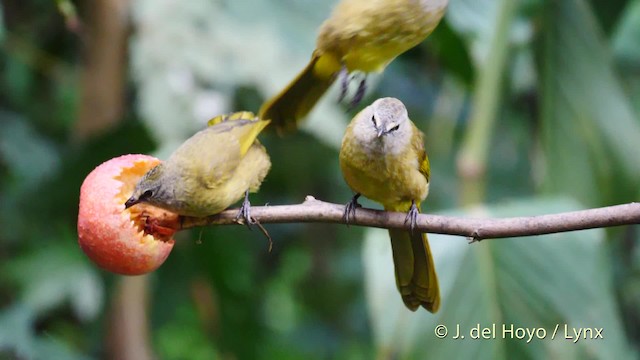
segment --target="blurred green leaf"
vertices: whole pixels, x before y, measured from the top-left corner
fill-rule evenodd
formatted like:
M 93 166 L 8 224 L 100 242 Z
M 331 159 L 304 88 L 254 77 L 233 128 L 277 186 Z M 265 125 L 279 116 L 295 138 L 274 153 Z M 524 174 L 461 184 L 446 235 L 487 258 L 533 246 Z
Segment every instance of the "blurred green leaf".
M 477 67 L 489 59 L 493 38 L 494 38 L 500 12 L 505 5 L 499 1 L 489 0 L 451 0 L 446 13 L 446 21 L 455 32 L 465 39 L 468 44 L 468 50 L 475 65 Z M 509 33 L 503 34 L 508 40 L 509 44 L 520 44 L 528 42 L 531 36 L 531 26 L 528 19 L 517 17 L 511 25 Z M 525 0 L 514 0 L 517 2 L 513 6 L 520 9 Z
M 438 26 L 427 42 L 430 47 L 434 48 L 436 52 L 442 60 L 442 65 L 448 70 L 459 77 L 459 78 L 466 86 L 471 86 L 475 76 L 473 67 L 470 56 L 461 38 L 453 31 L 445 18 Z
M 34 330 L 35 314 L 27 307 L 23 305 L 16 305 L 16 306 L 4 309 L 0 312 L 0 358 L 15 359 L 51 359 L 80 360 L 86 359 L 86 357 L 79 354 L 72 350 L 65 344 L 49 336 L 37 336 Z
M 1 3 L 0 6 L 0 43 L 4 41 L 5 37 L 5 31 L 4 17 L 4 13 L 3 8 Z
M 617 23 L 625 8 L 630 2 L 629 0 L 590 0 L 589 2 L 593 10 L 593 12 L 597 18 L 601 26 L 606 33 L 610 33 Z
M 387 356 L 420 357 L 428 351 L 429 356 L 435 358 L 473 358 L 492 359 L 521 358 L 564 358 L 560 356 L 629 359 L 633 357 L 625 337 L 612 289 L 612 266 L 606 256 L 603 230 L 592 230 L 525 238 L 486 240 L 469 246 L 463 238 L 434 235 L 429 236 L 441 287 L 442 307 L 439 313 L 432 315 L 421 308 L 414 314 L 404 307 L 395 286 L 390 245 L 386 231 L 368 230 L 363 252 L 366 274 L 367 295 L 374 334 L 379 352 Z M 509 216 L 527 216 L 577 210 L 583 207 L 571 201 L 560 199 L 551 200 L 523 200 L 509 204 L 465 212 L 466 216 L 500 217 Z M 573 327 L 602 328 L 606 341 L 584 339 L 575 344 L 564 339 L 564 324 Z M 516 328 L 544 328 L 547 334 L 544 339 L 533 339 L 529 344 L 526 340 L 502 338 L 502 324 Z M 496 337 L 489 340 L 473 340 L 469 331 L 478 325 L 482 328 L 496 326 Z M 448 326 L 449 333 L 446 339 L 438 339 L 434 333 L 437 324 Z M 456 333 L 458 325 L 465 340 L 452 338 Z M 555 341 L 550 339 L 557 324 L 559 328 Z
M 637 41 L 640 37 L 640 0 L 636 0 L 628 2 L 627 8 L 623 14 L 612 36 L 612 46 L 615 57 L 622 71 L 624 71 L 624 76 L 622 79 L 625 83 L 627 92 L 632 99 L 636 113 L 640 113 L 640 48 Z
M 11 260 L 2 266 L 3 271 L 21 290 L 22 301 L 38 314 L 48 311 L 69 301 L 76 316 L 83 321 L 94 319 L 102 308 L 104 293 L 102 281 L 98 275 L 95 267 L 89 264 L 75 242 L 58 243 L 46 245 L 26 256 Z
M 56 3 L 58 10 L 63 17 L 65 17 L 66 21 L 69 22 L 77 21 L 77 11 L 75 5 L 69 0 L 56 0 Z
M 186 357 L 196 360 L 210 360 L 221 358 L 217 350 L 208 339 L 205 332 L 200 330 L 203 324 L 199 322 L 197 315 L 193 306 L 182 306 L 175 311 L 173 320 L 157 330 L 157 334 L 155 337 L 159 357 L 165 359 L 180 359 Z
M 638 45 L 638 39 L 640 39 L 640 0 L 629 1 L 626 12 L 625 11 L 612 37 L 612 47 L 615 54 L 616 58 L 624 63 L 633 64 L 637 64 L 640 59 L 640 48 Z
M 284 254 L 279 270 L 279 274 L 276 274 L 268 287 L 265 297 L 265 323 L 274 331 L 290 334 L 295 331 L 302 319 L 303 313 L 302 309 L 296 301 L 297 290 L 306 276 L 308 275 L 311 260 L 308 253 L 295 249 Z
M 640 179 L 640 158 L 636 154 L 640 130 L 637 118 L 614 72 L 608 50 L 587 4 L 582 0 L 548 1 L 545 10 L 544 51 L 541 63 L 543 76 L 542 85 L 542 130 L 546 170 L 541 174 L 546 192 L 570 194 L 586 204 L 593 205 L 629 201 L 628 194 L 634 192 Z
M 27 307 L 21 304 L 8 308 L 4 308 L 0 313 L 0 356 L 5 352 L 14 354 L 14 356 L 23 357 L 33 357 L 33 350 L 35 341 L 32 326 L 34 315 L 32 311 Z
M 59 149 L 51 140 L 43 135 L 30 123 L 24 118 L 16 114 L 0 111 L 0 126 L 2 130 L 0 134 L 0 165 L 5 169 L 7 176 L 0 181 L 0 226 L 11 228 L 11 232 L 6 232 L 1 237 L 15 242 L 25 239 L 25 232 L 33 230 L 33 226 L 29 224 L 29 217 L 31 213 L 23 210 L 20 205 L 22 200 L 42 188 L 44 183 L 58 172 L 62 161 Z M 45 203 L 46 199 L 38 198 L 38 202 Z
M 29 123 L 19 116 L 5 112 L 0 112 L 0 126 L 3 130 L 0 134 L 0 159 L 4 162 L 15 179 L 15 186 L 18 186 L 21 190 L 27 189 L 37 184 L 44 179 L 53 175 L 60 165 L 60 157 L 56 148 L 52 142 L 43 136 Z

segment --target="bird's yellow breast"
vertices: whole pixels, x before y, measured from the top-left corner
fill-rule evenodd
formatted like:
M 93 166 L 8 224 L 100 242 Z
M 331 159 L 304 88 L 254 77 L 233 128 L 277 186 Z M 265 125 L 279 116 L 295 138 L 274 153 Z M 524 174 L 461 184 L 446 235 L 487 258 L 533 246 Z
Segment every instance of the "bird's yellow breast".
M 373 72 L 382 71 L 386 65 L 403 52 L 415 46 L 427 37 L 436 26 L 443 15 L 447 3 L 439 0 L 435 1 L 444 3 L 441 7 L 425 6 L 430 1 L 418 0 L 346 0 L 339 3 L 329 19 L 323 23 L 318 37 L 317 48 L 320 54 L 326 54 L 338 59 L 351 71 L 357 70 L 365 72 Z
M 380 203 L 389 208 L 404 208 L 414 200 L 419 203 L 428 195 L 428 180 L 419 170 L 419 158 L 412 148 L 408 146 L 404 151 L 395 154 L 383 153 L 383 149 L 365 148 L 353 136 L 346 136 L 340 155 L 340 166 L 346 182 L 352 189 L 368 198 Z

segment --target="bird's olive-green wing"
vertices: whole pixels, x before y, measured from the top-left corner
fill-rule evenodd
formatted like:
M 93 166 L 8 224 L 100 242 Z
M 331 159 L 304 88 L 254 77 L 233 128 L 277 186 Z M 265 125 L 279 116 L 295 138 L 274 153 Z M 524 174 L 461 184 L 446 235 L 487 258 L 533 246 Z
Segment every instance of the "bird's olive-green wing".
M 239 111 L 241 112 L 236 112 L 228 114 L 219 115 L 209 120 L 207 123 L 208 126 L 213 126 L 219 123 L 227 121 L 242 120 L 259 120 L 254 113 L 247 111 Z
M 414 124 L 413 126 L 414 134 L 412 142 L 412 146 L 418 157 L 419 161 L 419 171 L 424 175 L 428 182 L 430 182 L 430 165 L 428 157 L 425 150 L 424 143 L 424 135 Z
M 214 188 L 227 181 L 233 174 L 260 132 L 270 122 L 266 121 L 239 120 L 235 121 L 224 121 L 209 127 L 197 133 L 183 144 L 171 157 L 168 161 L 176 164 L 175 169 L 182 172 L 182 176 L 186 174 L 193 174 L 206 188 Z

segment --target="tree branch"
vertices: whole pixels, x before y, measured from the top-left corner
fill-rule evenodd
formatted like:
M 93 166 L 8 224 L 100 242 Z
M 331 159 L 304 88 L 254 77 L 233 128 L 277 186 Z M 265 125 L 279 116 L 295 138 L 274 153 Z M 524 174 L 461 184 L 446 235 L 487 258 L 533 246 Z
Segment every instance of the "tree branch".
M 554 233 L 633 224 L 640 224 L 640 203 L 625 204 L 579 211 L 529 217 L 520 217 L 497 219 L 468 218 L 425 214 L 418 215 L 415 231 L 464 236 L 474 241 L 479 241 L 484 239 L 540 235 Z M 346 224 L 343 217 L 344 205 L 329 203 L 317 200 L 308 195 L 303 204 L 251 207 L 251 216 L 261 223 L 329 223 Z M 409 228 L 405 222 L 406 214 L 404 213 L 358 208 L 350 225 L 384 228 Z M 231 209 L 210 217 L 200 218 L 185 217 L 181 229 L 199 226 L 237 224 L 238 209 Z

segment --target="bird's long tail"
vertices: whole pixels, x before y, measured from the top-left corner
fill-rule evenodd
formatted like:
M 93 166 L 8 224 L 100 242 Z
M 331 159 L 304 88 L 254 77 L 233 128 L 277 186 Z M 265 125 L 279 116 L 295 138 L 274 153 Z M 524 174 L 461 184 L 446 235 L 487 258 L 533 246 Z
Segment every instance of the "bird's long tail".
M 259 112 L 259 118 L 266 120 L 270 120 L 280 133 L 289 132 L 294 131 L 297 127 L 298 122 L 308 114 L 334 81 L 337 73 L 340 71 L 341 65 L 336 61 L 328 56 L 319 56 L 315 51 L 309 63 L 295 79 L 291 82 L 278 94 L 263 104 Z
M 433 313 L 438 311 L 440 304 L 440 294 L 437 276 L 430 248 L 426 234 L 417 232 L 413 233 L 409 230 L 389 229 L 391 242 L 397 287 L 407 308 L 414 311 L 420 306 Z M 400 208 L 385 208 L 386 210 L 407 212 L 410 208 Z

